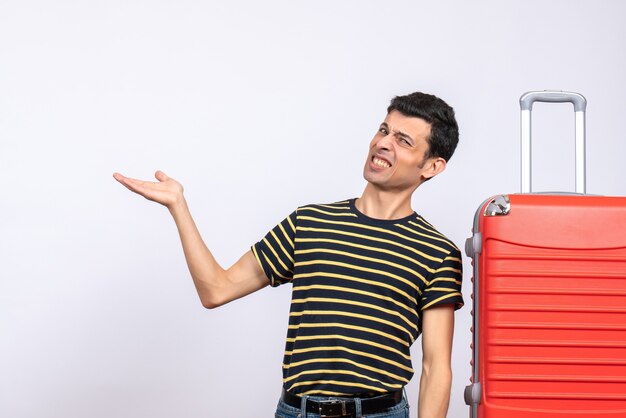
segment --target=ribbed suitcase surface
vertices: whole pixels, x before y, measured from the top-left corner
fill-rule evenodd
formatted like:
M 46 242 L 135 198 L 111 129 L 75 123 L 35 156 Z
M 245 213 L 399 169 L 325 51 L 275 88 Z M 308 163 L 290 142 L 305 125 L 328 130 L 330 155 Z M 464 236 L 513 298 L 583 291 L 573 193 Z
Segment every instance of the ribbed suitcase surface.
M 481 235 L 475 310 L 478 338 L 475 343 L 478 353 L 477 378 L 482 388 L 477 413 L 478 418 L 580 417 L 591 418 L 626 417 L 626 198 L 617 197 L 515 194 L 507 196 L 511 206 L 507 215 L 501 216 L 484 215 L 490 200 L 479 210 L 478 229 Z

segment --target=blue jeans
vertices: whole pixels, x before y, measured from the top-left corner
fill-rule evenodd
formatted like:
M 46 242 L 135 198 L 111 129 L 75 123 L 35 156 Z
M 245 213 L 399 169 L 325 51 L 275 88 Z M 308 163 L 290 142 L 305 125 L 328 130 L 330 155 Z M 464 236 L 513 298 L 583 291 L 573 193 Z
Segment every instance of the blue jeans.
M 360 399 L 356 398 L 350 399 L 355 401 L 356 411 L 355 418 L 409 418 L 409 405 L 406 398 L 406 392 L 403 398 L 396 406 L 384 410 L 377 413 L 364 416 L 361 414 Z M 276 409 L 275 418 L 320 418 L 320 415 L 312 413 L 302 412 L 305 408 L 296 408 L 289 405 L 280 400 Z M 303 405 L 306 399 L 317 400 L 328 400 L 328 397 L 309 396 L 303 399 Z

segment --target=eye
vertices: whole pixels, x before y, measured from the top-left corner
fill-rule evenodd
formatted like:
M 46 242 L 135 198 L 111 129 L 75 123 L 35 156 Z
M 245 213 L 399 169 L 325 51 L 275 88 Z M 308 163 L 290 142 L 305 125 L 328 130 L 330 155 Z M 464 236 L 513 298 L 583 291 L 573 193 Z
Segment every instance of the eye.
M 384 135 L 388 135 L 388 130 L 386 128 L 382 127 L 380 127 L 378 131 L 380 133 Z
M 399 138 L 400 142 L 401 142 L 407 145 L 411 146 L 412 144 L 406 139 L 402 137 Z

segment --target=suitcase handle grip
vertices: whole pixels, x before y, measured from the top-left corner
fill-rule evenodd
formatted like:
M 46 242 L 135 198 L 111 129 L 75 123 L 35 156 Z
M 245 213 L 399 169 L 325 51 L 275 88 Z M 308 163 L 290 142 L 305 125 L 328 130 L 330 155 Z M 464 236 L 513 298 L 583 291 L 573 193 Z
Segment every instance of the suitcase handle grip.
M 533 91 L 525 93 L 520 97 L 521 117 L 521 189 L 522 193 L 531 193 L 531 114 L 534 101 L 557 103 L 566 102 L 570 102 L 574 105 L 575 115 L 575 149 L 576 193 L 585 194 L 586 190 L 585 155 L 585 122 L 586 100 L 581 94 L 563 91 Z
M 537 101 L 540 102 L 549 102 L 556 103 L 571 102 L 574 106 L 575 112 L 584 111 L 586 110 L 586 99 L 581 95 L 577 93 L 564 91 L 531 91 L 533 92 L 528 92 L 521 96 L 520 101 L 521 110 L 528 110 L 532 111 L 533 103 Z

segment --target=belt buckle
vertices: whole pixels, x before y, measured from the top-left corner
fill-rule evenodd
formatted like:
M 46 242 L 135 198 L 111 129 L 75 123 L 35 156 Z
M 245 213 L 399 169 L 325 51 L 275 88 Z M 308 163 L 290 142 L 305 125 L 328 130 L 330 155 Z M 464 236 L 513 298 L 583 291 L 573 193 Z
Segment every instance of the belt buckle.
M 320 418 L 336 418 L 343 417 L 347 416 L 346 401 L 344 400 L 330 400 L 319 402 L 319 412 Z

